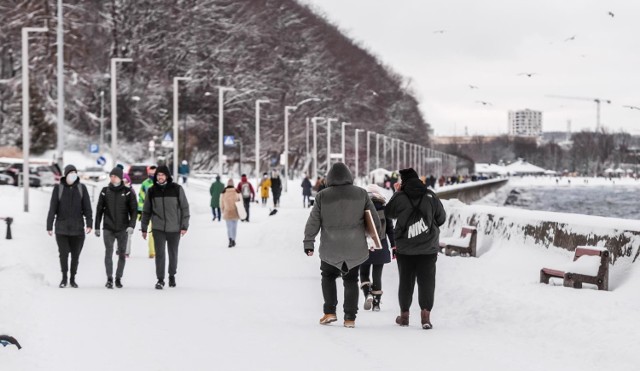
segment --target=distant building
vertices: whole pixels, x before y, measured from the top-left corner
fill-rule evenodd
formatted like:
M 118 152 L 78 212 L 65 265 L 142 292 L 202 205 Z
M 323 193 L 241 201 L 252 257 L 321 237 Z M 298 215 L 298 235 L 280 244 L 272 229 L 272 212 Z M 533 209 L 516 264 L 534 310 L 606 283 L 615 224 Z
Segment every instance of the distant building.
M 509 125 L 509 135 L 516 136 L 537 137 L 541 135 L 542 131 L 542 112 L 528 109 L 523 109 L 525 110 L 509 111 L 508 115 Z

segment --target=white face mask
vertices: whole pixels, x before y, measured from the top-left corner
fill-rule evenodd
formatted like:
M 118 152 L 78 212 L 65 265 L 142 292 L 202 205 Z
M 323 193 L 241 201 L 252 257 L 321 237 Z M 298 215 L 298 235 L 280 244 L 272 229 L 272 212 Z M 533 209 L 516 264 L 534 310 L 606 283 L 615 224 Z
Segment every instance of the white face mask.
M 112 182 L 112 184 L 115 188 L 116 187 L 120 186 L 122 182 L 120 181 L 119 181 L 116 183 Z
M 78 175 L 74 172 L 70 173 L 66 176 L 66 182 L 68 185 L 72 185 L 78 179 Z

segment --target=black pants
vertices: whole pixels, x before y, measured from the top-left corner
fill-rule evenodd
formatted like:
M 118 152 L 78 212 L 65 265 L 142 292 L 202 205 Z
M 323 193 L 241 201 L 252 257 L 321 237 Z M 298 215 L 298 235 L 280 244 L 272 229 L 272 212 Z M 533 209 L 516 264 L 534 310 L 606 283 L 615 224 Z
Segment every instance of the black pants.
M 157 279 L 163 281 L 165 277 L 165 271 L 166 267 L 165 258 L 165 244 L 166 242 L 169 258 L 169 267 L 168 271 L 170 276 L 174 276 L 177 272 L 178 256 L 178 250 L 180 238 L 180 232 L 165 232 L 157 230 L 153 230 L 154 243 L 156 256 L 155 257 L 156 271 Z
M 306 195 L 303 195 L 303 207 L 310 207 L 310 196 Z
M 421 255 L 403 255 L 398 253 L 396 256 L 399 274 L 399 283 L 398 296 L 401 312 L 409 311 L 412 301 L 415 283 L 417 278 L 418 290 L 418 296 L 420 308 L 431 311 L 434 301 L 435 282 L 437 254 Z
M 280 195 L 281 195 L 280 191 L 273 191 L 273 200 L 274 208 L 279 206 Z
M 213 220 L 218 219 L 218 221 L 221 221 L 221 211 L 220 207 L 212 207 Z
M 338 302 L 337 295 L 336 279 L 341 276 L 343 280 L 344 290 L 344 303 L 343 307 L 345 320 L 355 320 L 358 308 L 358 297 L 359 293 L 358 282 L 358 265 L 347 272 L 346 263 L 343 263 L 342 270 L 327 263 L 322 261 L 320 266 L 322 279 L 321 282 L 324 300 L 323 312 L 326 314 L 335 314 Z
M 245 220 L 248 221 L 249 221 L 249 210 L 250 206 L 251 198 L 244 198 L 243 196 L 243 199 L 244 207 L 246 211 L 246 215 L 247 215 Z
M 71 262 L 70 273 L 72 277 L 76 275 L 79 262 L 79 257 L 82 250 L 85 237 L 85 235 L 72 236 L 56 234 L 56 241 L 58 246 L 60 263 L 62 274 L 66 277 L 69 270 L 69 262 L 68 264 L 69 254 L 71 254 Z
M 113 263 L 114 243 L 117 242 L 117 247 L 116 254 L 118 257 L 118 261 L 116 271 L 116 278 L 118 279 L 122 278 L 126 260 L 126 251 L 128 236 L 129 236 L 126 231 L 114 232 L 106 229 L 102 231 L 105 248 L 105 266 L 107 278 L 109 279 L 113 278 Z
M 382 290 L 382 273 L 384 264 L 373 264 L 373 282 L 371 286 L 371 291 L 378 291 Z M 360 266 L 360 280 L 362 283 L 367 282 L 371 282 L 370 276 L 371 266 L 370 264 L 364 264 Z

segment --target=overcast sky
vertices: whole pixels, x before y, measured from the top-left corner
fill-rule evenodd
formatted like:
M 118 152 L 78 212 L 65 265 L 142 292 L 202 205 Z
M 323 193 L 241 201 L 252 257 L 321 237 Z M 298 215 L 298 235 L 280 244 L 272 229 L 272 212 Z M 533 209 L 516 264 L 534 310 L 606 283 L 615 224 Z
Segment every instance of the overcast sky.
M 627 105 L 640 106 L 640 1 L 632 0 L 298 0 L 313 7 L 393 69 L 410 80 L 425 117 L 438 135 L 463 135 L 466 127 L 469 134 L 495 134 L 508 132 L 507 115 L 509 110 L 528 108 L 543 111 L 543 131 L 567 131 L 567 121 L 571 120 L 572 131 L 596 128 L 596 102 L 548 98 L 544 95 L 610 99 L 612 103 L 602 105 L 601 123 L 613 131 L 623 130 L 640 136 L 640 111 L 621 107 Z M 537 74 L 530 77 L 517 75 L 524 72 Z M 493 104 L 484 106 L 476 101 L 483 101 Z

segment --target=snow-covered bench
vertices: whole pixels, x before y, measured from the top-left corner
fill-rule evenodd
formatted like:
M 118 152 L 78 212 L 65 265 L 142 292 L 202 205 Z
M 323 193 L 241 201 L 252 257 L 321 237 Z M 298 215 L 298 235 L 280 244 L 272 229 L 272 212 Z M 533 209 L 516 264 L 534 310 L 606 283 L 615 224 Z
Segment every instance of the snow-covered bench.
M 466 254 L 473 257 L 477 257 L 476 250 L 477 231 L 475 226 L 465 226 L 461 228 L 460 236 L 446 237 L 441 237 L 439 242 L 440 250 L 444 250 L 445 255 L 451 256 L 454 251 L 461 255 Z
M 13 219 L 12 217 L 0 217 L 0 220 L 4 220 L 6 222 L 7 228 L 6 235 L 6 239 L 12 239 L 11 226 Z
M 589 246 L 578 246 L 575 251 L 573 262 L 567 265 L 564 270 L 560 270 L 548 268 L 542 268 L 540 272 L 540 282 L 548 284 L 550 278 L 562 278 L 564 287 L 582 288 L 582 283 L 589 283 L 597 286 L 599 290 L 608 290 L 609 260 L 609 251 L 605 248 Z

